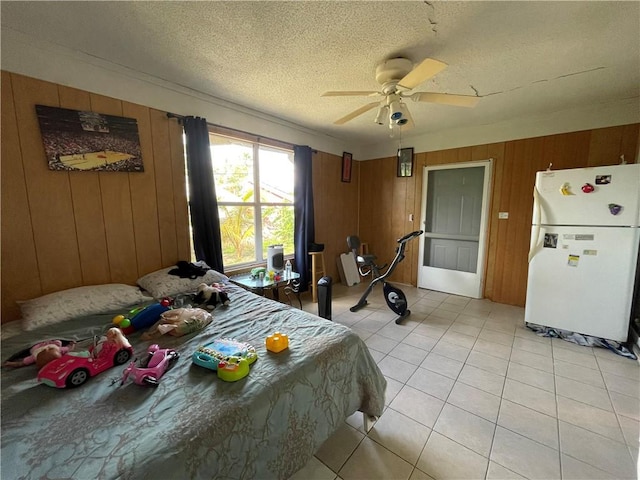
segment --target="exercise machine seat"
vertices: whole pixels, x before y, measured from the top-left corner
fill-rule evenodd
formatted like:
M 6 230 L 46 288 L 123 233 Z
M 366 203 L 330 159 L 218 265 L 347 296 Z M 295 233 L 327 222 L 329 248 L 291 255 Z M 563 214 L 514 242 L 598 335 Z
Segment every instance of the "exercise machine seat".
M 350 250 L 352 251 L 360 270 L 361 275 L 365 276 L 372 271 L 378 276 L 379 275 L 378 270 L 385 267 L 380 267 L 376 265 L 376 255 L 372 254 L 365 254 L 361 255 L 359 254 L 361 243 L 359 237 L 355 235 L 347 236 L 347 243 Z M 366 270 L 361 270 L 363 266 Z

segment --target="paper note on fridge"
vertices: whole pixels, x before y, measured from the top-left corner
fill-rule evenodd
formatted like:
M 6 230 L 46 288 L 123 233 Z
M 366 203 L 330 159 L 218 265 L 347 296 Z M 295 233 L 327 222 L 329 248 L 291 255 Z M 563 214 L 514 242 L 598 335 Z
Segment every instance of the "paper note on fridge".
M 589 241 L 594 241 L 595 237 L 594 234 L 563 234 L 563 239 L 566 240 Z

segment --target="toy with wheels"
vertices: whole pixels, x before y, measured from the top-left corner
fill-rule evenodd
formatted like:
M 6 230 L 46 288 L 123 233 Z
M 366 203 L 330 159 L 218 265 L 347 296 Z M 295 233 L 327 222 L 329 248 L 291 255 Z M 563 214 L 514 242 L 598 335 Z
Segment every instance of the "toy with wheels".
M 131 377 L 135 384 L 153 387 L 158 387 L 160 379 L 165 372 L 173 366 L 179 357 L 178 352 L 173 349 L 162 349 L 156 344 L 148 346 L 147 357 L 138 365 L 135 360 L 130 363 L 128 367 L 124 370 L 121 385 L 123 385 Z
M 105 337 L 95 344 L 88 350 L 70 352 L 57 359 L 50 362 L 39 371 L 37 377 L 38 381 L 52 387 L 61 388 L 73 388 L 82 385 L 90 378 L 114 366 L 125 364 L 132 356 L 134 350 L 118 328 L 110 328 Z

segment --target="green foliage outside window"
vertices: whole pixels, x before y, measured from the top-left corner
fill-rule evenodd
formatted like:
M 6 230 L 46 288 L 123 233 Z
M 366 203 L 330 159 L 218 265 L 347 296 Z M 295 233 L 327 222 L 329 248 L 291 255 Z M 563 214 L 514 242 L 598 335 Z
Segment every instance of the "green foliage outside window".
M 225 267 L 265 261 L 268 245 L 283 244 L 285 255 L 294 253 L 293 239 L 294 225 L 293 194 L 293 153 L 213 135 L 211 135 L 211 151 L 219 210 L 224 262 Z M 259 177 L 259 189 L 256 193 L 254 172 L 257 166 Z M 259 157 L 259 161 L 254 161 L 254 157 Z M 261 252 L 256 251 L 261 245 Z

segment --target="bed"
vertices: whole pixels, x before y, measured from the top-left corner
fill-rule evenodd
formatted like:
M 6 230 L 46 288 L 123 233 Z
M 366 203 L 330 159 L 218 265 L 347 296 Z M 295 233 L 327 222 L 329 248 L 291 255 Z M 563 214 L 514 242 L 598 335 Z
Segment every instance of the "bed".
M 36 367 L 2 370 L 1 409 L 2 423 L 1 454 L 3 478 L 126 478 L 205 478 L 212 479 L 259 478 L 287 478 L 304 466 L 327 438 L 338 429 L 348 416 L 359 410 L 368 417 L 382 415 L 386 382 L 363 341 L 348 328 L 281 303 L 266 299 L 229 283 L 225 287 L 231 298 L 231 306 L 215 309 L 213 322 L 202 331 L 182 337 L 163 336 L 158 342 L 163 347 L 174 348 L 182 355 L 174 367 L 166 373 L 156 390 L 131 383 L 120 385 L 123 366 L 111 368 L 76 389 L 55 389 L 36 382 Z M 256 347 L 259 359 L 252 365 L 250 375 L 237 382 L 227 383 L 218 379 L 215 373 L 192 364 L 191 355 L 199 346 L 224 337 L 245 341 Z M 114 315 L 124 310 L 120 308 L 39 327 L 2 341 L 3 357 L 48 338 L 79 340 L 104 333 Z M 266 337 L 276 331 L 288 333 L 290 348 L 275 355 L 264 347 Z M 154 341 L 142 341 L 137 331 L 128 337 L 138 356 Z

